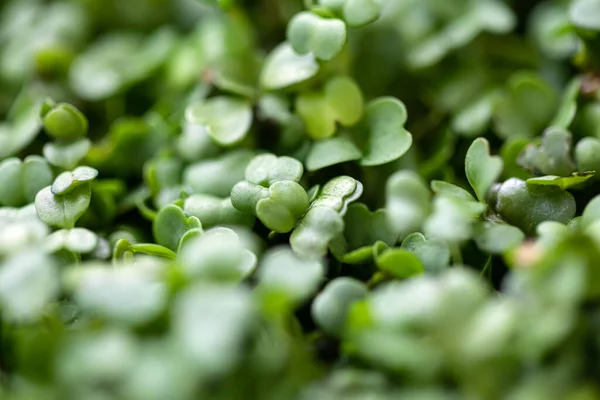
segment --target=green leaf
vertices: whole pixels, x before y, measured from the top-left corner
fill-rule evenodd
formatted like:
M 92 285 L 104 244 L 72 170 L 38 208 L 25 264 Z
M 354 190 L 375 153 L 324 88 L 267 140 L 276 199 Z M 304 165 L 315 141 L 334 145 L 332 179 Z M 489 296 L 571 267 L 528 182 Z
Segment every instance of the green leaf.
M 571 154 L 571 150 L 572 136 L 570 132 L 558 127 L 550 127 L 544 131 L 541 144 L 537 146 L 533 144 L 527 146 L 519 158 L 518 163 L 524 168 L 534 173 L 539 173 L 547 175 L 570 176 L 575 170 L 575 164 L 572 159 Z
M 182 124 L 182 133 L 178 138 L 176 146 L 179 153 L 184 160 L 192 162 L 217 155 L 219 151 L 219 147 L 208 133 L 209 129 L 208 125 L 196 124 L 186 121 Z
M 16 158 L 10 158 L 6 159 L 0 163 L 0 205 L 13 207 L 22 205 L 33 201 L 38 191 L 52 182 L 53 174 L 51 169 L 46 161 L 42 158 L 38 156 L 28 156 L 23 162 Z
M 582 224 L 583 228 L 588 226 L 600 218 L 600 196 L 597 196 L 592 199 L 589 202 L 586 206 L 582 214 Z
M 364 110 L 364 99 L 360 88 L 354 80 L 346 76 L 338 76 L 329 80 L 324 87 L 324 95 L 327 102 L 328 106 L 332 111 L 336 119 L 341 125 L 346 127 L 353 126 L 361 120 Z
M 487 93 L 470 103 L 456 114 L 452 121 L 452 130 L 460 134 L 460 135 L 470 137 L 482 135 L 488 127 L 492 117 L 495 98 L 495 93 Z
M 346 264 L 354 265 L 361 264 L 369 263 L 373 261 L 374 257 L 374 246 L 364 246 L 351 251 L 343 255 L 340 261 Z
M 386 205 L 392 227 L 403 237 L 413 232 L 418 231 L 429 214 L 431 207 L 431 195 L 425 182 L 416 173 L 408 171 L 398 171 L 388 179 L 386 187 Z
M 43 126 L 45 130 L 52 138 L 60 140 L 72 140 L 77 139 L 86 135 L 88 130 L 88 122 L 86 118 L 77 108 L 70 104 L 64 103 L 59 103 L 49 110 L 43 112 Z
M 568 189 L 575 186 L 581 185 L 595 176 L 595 172 L 587 172 L 585 173 L 575 173 L 570 176 L 566 177 L 554 176 L 554 175 L 532 178 L 531 178 L 526 181 L 528 185 L 556 186 L 564 190 Z
M 504 166 L 503 177 L 507 179 L 511 177 L 515 177 L 521 179 L 526 179 L 531 177 L 531 173 L 527 172 L 520 166 L 518 161 L 522 152 L 531 142 L 529 139 L 515 138 L 510 138 L 504 142 L 500 150 L 500 154 L 504 162 Z
M 600 172 L 600 139 L 589 137 L 585 137 L 578 142 L 575 151 L 575 159 L 579 173 L 584 173 L 590 171 Z
M 304 189 L 298 183 L 291 181 L 280 181 L 273 184 L 269 187 L 269 196 L 258 201 L 256 205 L 256 215 L 265 226 L 275 232 L 280 233 L 285 233 L 291 231 L 295 226 L 298 219 L 305 214 L 310 204 L 308 197 Z
M 349 138 L 342 136 L 332 138 L 319 141 L 313 143 L 306 159 L 306 167 L 308 171 L 316 171 L 334 165 L 350 161 L 358 160 L 362 158 L 362 153 L 359 149 Z
M 208 229 L 220 225 L 237 225 L 251 227 L 254 225 L 255 217 L 251 214 L 241 212 L 234 207 L 229 197 L 223 199 L 209 195 L 195 194 L 188 197 L 184 200 L 183 210 L 186 215 L 193 216 L 199 219 L 203 228 Z
M 332 335 L 341 336 L 344 330 L 347 314 L 351 306 L 357 301 L 367 296 L 368 290 L 365 285 L 361 282 L 352 278 L 344 277 L 340 277 L 331 281 L 315 298 L 311 306 L 311 314 L 316 324 L 324 331 Z
M 518 227 L 523 230 L 526 234 L 533 234 L 537 226 L 544 221 L 557 221 L 565 224 L 575 215 L 576 209 L 575 200 L 571 194 L 553 186 L 528 186 L 526 182 L 515 178 L 511 178 L 502 184 L 498 193 L 496 209 L 509 223 Z
M 364 246 L 371 246 L 378 242 L 382 242 L 392 247 L 398 241 L 398 233 L 390 226 L 388 212 L 386 209 L 381 209 L 371 212 L 365 204 L 355 203 L 349 206 L 344 218 L 344 222 L 345 226 L 344 235 L 352 251 Z
M 343 175 L 332 179 L 325 184 L 319 191 L 312 203 L 311 208 L 313 207 L 324 206 L 332 208 L 342 215 L 345 214 L 349 204 L 358 199 L 363 193 L 363 184 L 352 177 Z
M 70 229 L 74 227 L 76 222 L 84 213 L 90 205 L 91 195 L 91 188 L 90 183 L 86 182 L 64 195 L 53 195 L 50 185 L 39 191 L 35 198 L 35 207 L 40 218 L 44 222 L 49 225 L 65 229 Z
M 74 61 L 69 70 L 69 82 L 71 87 L 77 95 L 86 100 L 97 101 L 109 98 L 128 86 L 146 79 L 167 60 L 175 43 L 175 36 L 173 31 L 167 27 L 156 31 L 145 39 L 140 34 L 128 33 L 110 33 L 100 38 L 90 46 Z
M 180 241 L 185 232 L 194 228 L 201 228 L 202 226 L 198 218 L 194 217 L 187 217 L 179 206 L 169 205 L 159 210 L 153 223 L 153 234 L 157 243 L 173 251 L 177 250 Z
M 75 168 L 80 161 L 87 155 L 91 147 L 91 141 L 87 137 L 70 142 L 50 142 L 45 144 L 43 148 L 43 154 L 50 164 L 69 170 Z
M 293 158 L 285 156 L 278 157 L 272 154 L 263 154 L 253 158 L 246 168 L 245 175 L 247 181 L 266 187 L 270 186 L 277 182 L 284 181 L 288 181 L 299 182 L 303 173 L 303 166 L 301 162 Z
M 193 104 L 186 109 L 186 119 L 191 123 L 197 125 L 203 125 L 207 127 L 207 132 L 214 141 L 223 146 L 231 146 L 243 140 L 251 126 L 253 117 L 250 103 L 244 100 L 223 96 L 218 96 L 196 104 Z
M 478 247 L 485 252 L 492 254 L 501 254 L 513 249 L 520 245 L 525 239 L 524 233 L 516 227 L 504 224 L 498 224 L 487 222 L 482 222 L 475 227 L 474 237 Z
M 176 354 L 185 354 L 186 365 L 209 376 L 223 376 L 236 367 L 239 360 L 243 358 L 245 344 L 251 337 L 253 323 L 258 315 L 255 299 L 247 288 L 243 287 L 203 284 L 198 284 L 182 292 L 175 302 L 171 316 L 172 344 Z M 182 359 L 178 357 L 175 365 L 179 365 Z
M 496 105 L 494 117 L 496 131 L 501 138 L 520 137 L 531 137 L 535 136 L 548 125 L 551 119 L 555 114 L 558 100 L 556 94 L 550 85 L 535 74 L 527 72 L 517 72 L 510 77 L 507 83 L 507 89 Z
M 306 130 L 310 137 L 315 140 L 324 140 L 334 135 L 336 131 L 336 118 L 334 110 L 330 108 L 327 99 L 322 93 L 316 92 L 303 92 L 296 99 L 296 103 L 295 107 L 299 116 L 302 118 L 306 126 Z
M 53 259 L 39 252 L 33 251 L 25 251 L 5 260 L 0 269 L 0 305 L 3 311 L 2 319 L 22 322 L 27 321 L 33 321 L 39 318 L 49 304 L 59 293 L 59 275 Z
M 37 93 L 25 87 L 19 94 L 15 100 L 12 108 L 13 112 L 9 115 L 6 123 L 0 123 L 0 159 L 14 155 L 26 148 L 36 137 L 40 131 L 41 123 L 39 116 L 41 101 Z
M 300 258 L 287 247 L 278 247 L 270 250 L 266 253 L 261 261 L 257 274 L 258 285 L 257 289 L 266 295 L 278 295 L 284 297 L 291 307 L 299 306 L 313 295 L 320 285 L 325 273 L 325 269 L 323 264 L 320 259 L 308 260 Z
M 312 139 L 319 140 L 323 140 L 328 138 L 335 134 L 338 122 L 343 126 L 348 127 L 353 126 L 360 121 L 364 110 L 364 102 L 361 90 L 355 82 L 350 78 L 346 76 L 338 76 L 329 80 L 325 85 L 322 91 L 308 91 L 300 94 L 296 99 L 296 109 L 297 113 L 305 123 L 307 132 Z
M 574 25 L 580 28 L 596 31 L 600 31 L 600 1 L 596 0 L 574 0 L 569 8 L 569 15 L 570 19 Z
M 205 194 L 220 197 L 228 197 L 235 184 L 244 179 L 246 169 L 256 153 L 245 149 L 240 149 L 225 153 L 215 158 L 205 159 L 190 165 L 183 171 L 183 181 L 190 189 L 191 193 Z
M 66 249 L 75 253 L 89 253 L 95 250 L 98 244 L 99 240 L 98 236 L 93 232 L 84 228 L 74 228 L 68 230 L 64 229 L 54 232 L 45 239 L 45 246 L 48 251 L 55 252 L 62 249 Z
M 372 0 L 346 0 L 343 9 L 343 17 L 346 23 L 351 27 L 355 28 L 363 26 L 376 21 L 380 15 L 380 6 Z
M 4 207 L 0 208 L 0 255 L 6 256 L 11 254 L 15 254 L 27 248 L 31 248 L 39 245 L 49 232 L 49 227 L 39 219 L 34 205 L 30 204 L 22 208 L 12 208 Z
M 536 229 L 536 233 L 538 237 L 537 243 L 549 249 L 554 247 L 567 237 L 570 231 L 568 226 L 558 222 L 552 221 L 546 221 L 539 224 Z
M 503 167 L 503 160 L 498 156 L 491 156 L 490 153 L 489 143 L 486 139 L 478 138 L 471 145 L 466 155 L 465 162 L 465 170 L 467 178 L 470 184 L 474 189 L 478 199 L 484 203 L 488 191 L 501 175 Z
M 260 79 L 261 86 L 267 90 L 279 90 L 305 81 L 316 75 L 319 70 L 319 64 L 316 62 L 315 57 L 312 53 L 301 55 L 295 52 L 291 45 L 285 42 L 274 49 L 265 60 Z
M 325 60 L 330 60 L 336 56 L 342 49 L 346 40 L 346 29 L 345 25 L 341 20 L 335 19 L 326 19 L 310 12 L 302 12 L 295 15 L 289 23 L 287 31 L 287 38 L 296 52 L 302 54 L 313 53 L 317 59 Z
M 449 266 L 451 254 L 448 244 L 442 240 L 433 238 L 426 239 L 423 234 L 416 232 L 406 237 L 402 243 L 401 248 L 414 254 L 421 262 L 423 264 L 424 272 L 432 274 L 437 274 L 442 272 Z
M 382 253 L 375 261 L 378 268 L 382 271 L 397 279 L 404 279 L 424 273 L 424 266 L 416 255 L 404 249 L 392 249 Z
M 467 202 L 475 202 L 476 200 L 468 191 L 460 187 L 445 181 L 437 181 L 433 180 L 430 185 L 432 190 L 435 194 L 443 195 L 449 197 L 453 197 L 457 199 L 466 201 Z
M 366 110 L 366 117 L 365 122 L 368 133 L 364 149 L 364 154 L 360 165 L 367 166 L 374 166 L 388 163 L 402 157 L 410 148 L 412 144 L 412 136 L 404 127 L 407 117 L 407 112 L 403 103 L 396 99 L 391 97 L 384 97 L 375 100 L 369 103 Z
M 143 243 L 137 244 L 131 244 L 128 250 L 134 253 L 140 253 L 156 257 L 172 260 L 176 259 L 176 253 L 169 249 L 165 247 L 159 245 L 147 243 Z M 185 233 L 195 230 L 201 230 L 201 228 L 192 228 Z
M 324 256 L 331 241 L 343 233 L 344 225 L 343 218 L 335 209 L 325 206 L 311 206 L 305 216 L 300 219 L 297 226 L 292 233 L 289 240 L 292 248 L 296 253 L 302 257 L 311 258 L 318 258 Z
M 476 218 L 480 216 L 485 210 L 485 204 L 468 202 L 451 196 L 438 195 L 434 198 L 433 205 L 433 211 L 426 220 L 423 225 L 423 231 L 427 237 L 436 238 L 452 243 L 459 243 L 467 240 L 472 237 L 473 224 Z
M 568 129 L 574 120 L 577 112 L 577 101 L 581 88 L 582 83 L 580 78 L 574 78 L 565 89 L 562 100 L 555 117 L 550 125 L 560 127 L 564 129 Z
M 72 292 L 75 303 L 89 314 L 94 315 L 115 323 L 130 325 L 138 325 L 150 321 L 160 313 L 167 301 L 167 291 L 164 283 L 160 282 L 158 275 L 151 267 L 142 263 L 138 265 L 124 265 L 119 268 L 115 268 L 99 263 L 94 263 L 83 268 L 72 269 L 68 271 L 66 278 L 68 283 L 67 288 Z
M 98 175 L 98 171 L 93 168 L 85 166 L 81 166 L 70 172 L 64 172 L 57 176 L 51 187 L 52 193 L 55 195 L 65 195 L 73 191 L 77 187 L 81 185 L 93 181 Z
M 178 256 L 186 276 L 195 279 L 231 282 L 238 282 L 250 276 L 256 267 L 257 260 L 256 255 L 246 248 L 234 230 L 222 227 L 215 227 L 200 235 L 196 235 L 188 240 L 179 252 Z

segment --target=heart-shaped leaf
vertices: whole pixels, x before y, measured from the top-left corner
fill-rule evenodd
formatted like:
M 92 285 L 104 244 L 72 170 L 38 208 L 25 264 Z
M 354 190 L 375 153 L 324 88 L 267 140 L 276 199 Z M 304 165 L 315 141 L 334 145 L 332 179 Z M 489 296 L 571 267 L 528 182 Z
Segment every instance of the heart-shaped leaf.
M 53 195 L 50 185 L 39 191 L 35 198 L 35 207 L 40 218 L 44 222 L 49 225 L 65 229 L 69 229 L 73 228 L 78 219 L 82 216 L 89 206 L 91 197 L 91 187 L 89 181 L 78 186 L 68 193 L 63 195 Z
M 448 244 L 442 240 L 433 238 L 428 239 L 420 233 L 416 232 L 406 237 L 402 243 L 401 248 L 410 252 L 417 256 L 423 265 L 425 273 L 439 273 L 446 269 L 449 266 L 451 254 Z
M 305 214 L 310 204 L 305 190 L 298 183 L 291 181 L 279 181 L 270 186 L 269 191 L 269 197 L 259 200 L 256 205 L 256 215 L 266 227 L 275 232 L 284 233 L 291 231 L 295 226 L 298 219 Z
M 478 138 L 471 145 L 466 155 L 465 164 L 465 170 L 468 181 L 474 189 L 478 199 L 483 203 L 489 190 L 501 175 L 503 167 L 503 160 L 498 156 L 491 156 L 490 153 L 489 143 L 486 139 Z
M 206 126 L 209 134 L 214 141 L 223 146 L 231 146 L 243 140 L 249 130 L 252 123 L 252 111 L 250 103 L 245 100 L 238 99 L 232 97 L 220 96 L 189 106 L 186 110 L 186 120 L 193 124 Z
M 319 64 L 316 62 L 314 54 L 310 53 L 301 55 L 296 52 L 289 43 L 285 42 L 274 49 L 269 55 L 265 61 L 260 78 L 260 82 L 262 87 L 267 90 L 276 90 L 285 88 L 305 81 L 316 75 L 319 70 Z
M 323 92 L 306 92 L 299 95 L 296 100 L 296 109 L 298 114 L 305 123 L 307 132 L 314 140 L 323 140 L 328 138 L 335 134 L 337 128 L 336 123 L 340 123 L 342 126 L 349 127 L 354 125 L 361 120 L 364 109 L 364 103 L 362 93 L 357 84 L 351 78 L 344 76 L 338 76 L 328 81 L 324 87 Z
M 14 207 L 33 201 L 38 191 L 52 182 L 53 174 L 51 169 L 47 162 L 42 157 L 36 156 L 28 156 L 23 162 L 16 158 L 10 158 L 0 162 L 0 205 Z
M 69 170 L 75 168 L 80 161 L 87 155 L 91 147 L 91 141 L 85 137 L 71 142 L 49 142 L 44 145 L 43 152 L 44 156 L 50 164 Z
M 363 157 L 361 160 L 361 165 L 366 166 L 374 166 L 388 163 L 402 157 L 410 148 L 412 144 L 412 136 L 404 127 L 407 117 L 407 112 L 403 103 L 396 99 L 391 97 L 384 97 L 375 100 L 369 103 L 366 110 L 365 128 L 368 132 L 366 140 L 363 147 L 364 151 Z
M 70 172 L 63 172 L 55 179 L 51 187 L 52 193 L 55 195 L 63 195 L 67 194 L 80 185 L 90 182 L 98 176 L 98 171 L 93 168 L 85 166 L 81 166 Z
M 185 232 L 191 229 L 202 227 L 201 223 L 197 217 L 187 217 L 181 208 L 174 205 L 168 205 L 159 211 L 153 223 L 153 234 L 157 243 L 173 251 L 177 250 L 181 239 Z
M 556 221 L 566 224 L 575 215 L 576 207 L 575 200 L 571 194 L 553 186 L 528 186 L 526 182 L 515 178 L 512 178 L 502 184 L 498 193 L 496 209 L 508 222 L 518 227 L 528 234 L 533 234 L 537 225 L 544 221 Z
M 324 60 L 330 60 L 336 56 L 342 49 L 346 40 L 346 26 L 341 20 L 332 18 L 327 19 L 310 12 L 302 12 L 295 15 L 288 25 L 287 34 L 287 38 L 296 52 L 301 54 L 312 53 L 319 59 Z

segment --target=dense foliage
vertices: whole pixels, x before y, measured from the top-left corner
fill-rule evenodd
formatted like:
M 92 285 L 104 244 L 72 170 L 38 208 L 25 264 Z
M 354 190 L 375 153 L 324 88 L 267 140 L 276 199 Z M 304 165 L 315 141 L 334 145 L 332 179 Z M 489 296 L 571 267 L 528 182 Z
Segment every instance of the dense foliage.
M 38 0 L 14 0 L 0 3 L 0 229 L 0 398 L 8 400 L 132 400 L 243 399 L 272 400 L 421 399 L 600 400 L 600 0 Z

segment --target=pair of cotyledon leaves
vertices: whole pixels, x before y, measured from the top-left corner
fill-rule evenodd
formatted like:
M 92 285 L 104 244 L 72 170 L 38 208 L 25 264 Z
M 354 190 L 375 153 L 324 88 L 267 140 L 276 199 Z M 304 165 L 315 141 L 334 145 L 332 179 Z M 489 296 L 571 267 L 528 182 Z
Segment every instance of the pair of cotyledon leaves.
M 378 19 L 379 15 L 379 6 L 371 0 L 321 0 L 314 12 L 302 12 L 295 15 L 288 25 L 287 37 L 295 51 L 301 54 L 313 54 L 318 60 L 331 60 L 342 51 L 347 37 L 347 26 L 358 27 L 366 25 Z

